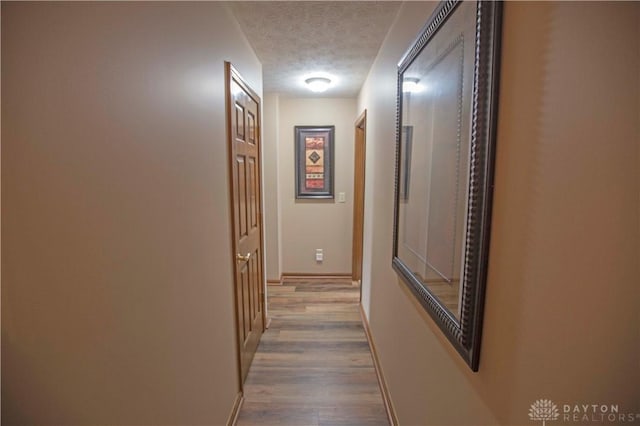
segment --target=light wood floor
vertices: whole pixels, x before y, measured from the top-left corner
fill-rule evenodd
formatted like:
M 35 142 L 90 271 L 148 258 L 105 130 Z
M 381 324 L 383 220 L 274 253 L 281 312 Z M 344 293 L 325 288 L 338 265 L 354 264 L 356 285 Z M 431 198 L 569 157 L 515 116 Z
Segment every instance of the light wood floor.
M 388 425 L 387 419 L 370 352 L 359 313 L 359 288 L 348 281 L 324 281 L 315 279 L 304 282 L 286 282 L 282 285 L 268 286 L 268 311 L 272 321 L 270 327 L 264 334 L 245 383 L 244 400 L 236 425 L 284 425 L 307 426 L 352 425 Z

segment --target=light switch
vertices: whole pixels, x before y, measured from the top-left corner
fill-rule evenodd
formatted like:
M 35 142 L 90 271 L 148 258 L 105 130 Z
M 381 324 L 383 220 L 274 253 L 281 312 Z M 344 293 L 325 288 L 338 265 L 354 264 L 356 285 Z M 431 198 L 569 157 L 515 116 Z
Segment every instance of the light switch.
M 338 202 L 341 203 L 345 203 L 346 197 L 345 192 L 339 192 L 338 195 Z

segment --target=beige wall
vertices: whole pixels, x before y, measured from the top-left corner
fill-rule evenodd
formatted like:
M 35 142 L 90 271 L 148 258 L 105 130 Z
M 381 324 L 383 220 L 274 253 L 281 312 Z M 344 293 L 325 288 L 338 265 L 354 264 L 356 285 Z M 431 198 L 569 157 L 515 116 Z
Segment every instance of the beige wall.
M 279 281 L 282 273 L 281 238 L 280 188 L 278 184 L 279 162 L 279 95 L 274 93 L 265 93 L 263 101 L 263 166 L 264 218 L 265 228 L 264 232 L 265 238 L 266 276 L 269 281 Z
M 340 99 L 322 98 L 298 99 L 281 97 L 279 105 L 279 185 L 280 193 L 282 273 L 351 273 L 353 213 L 353 176 L 355 119 L 356 120 L 356 99 Z M 335 125 L 335 200 L 295 200 L 294 159 L 294 129 L 295 125 Z M 324 260 L 321 264 L 315 261 L 315 248 L 322 248 L 324 252 Z M 339 192 L 345 192 L 347 202 L 339 204 L 337 197 Z
M 367 180 L 377 189 L 367 191 L 365 231 L 365 265 L 363 298 L 385 375 L 401 424 L 527 424 L 529 407 L 537 398 L 548 398 L 559 404 L 593 403 L 618 404 L 623 412 L 640 413 L 640 373 L 638 259 L 640 238 L 638 216 L 639 203 L 640 89 L 640 6 L 636 3 L 505 3 L 494 213 L 480 371 L 473 374 L 399 281 L 390 266 L 392 229 L 393 165 L 387 160 L 393 156 L 395 85 L 395 66 L 434 6 L 415 2 L 404 5 L 380 52 L 359 98 L 358 109 L 368 108 Z
M 238 390 L 234 328 L 227 157 L 225 136 L 223 60 L 231 60 L 258 93 L 262 91 L 261 66 L 228 11 L 218 3 L 6 3 L 2 3 L 2 206 L 2 424 L 224 424 Z

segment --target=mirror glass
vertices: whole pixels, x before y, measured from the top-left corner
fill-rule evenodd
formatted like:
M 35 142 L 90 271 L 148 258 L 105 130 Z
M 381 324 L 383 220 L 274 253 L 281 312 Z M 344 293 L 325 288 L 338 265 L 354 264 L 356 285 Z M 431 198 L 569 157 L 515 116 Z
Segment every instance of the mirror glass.
M 465 222 L 467 207 L 470 153 L 471 92 L 465 88 L 472 87 L 474 74 L 475 3 L 463 2 L 450 17 L 451 24 L 438 32 L 424 49 L 402 73 L 402 106 L 400 203 L 398 207 L 398 246 L 397 255 L 430 292 L 435 295 L 456 319 L 460 320 L 460 287 L 463 263 Z

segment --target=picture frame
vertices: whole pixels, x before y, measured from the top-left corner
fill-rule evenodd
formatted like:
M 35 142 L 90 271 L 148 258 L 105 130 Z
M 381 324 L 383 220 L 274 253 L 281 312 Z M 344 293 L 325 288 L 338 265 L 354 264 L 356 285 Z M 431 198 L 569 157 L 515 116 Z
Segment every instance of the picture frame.
M 295 199 L 334 199 L 334 148 L 335 126 L 331 125 L 324 126 L 294 126 L 295 154 Z
M 397 86 L 396 163 L 394 213 L 393 266 L 402 284 L 406 285 L 472 370 L 478 372 L 487 271 L 491 215 L 496 131 L 502 2 L 484 1 L 468 2 L 449 0 L 440 3 L 398 65 Z M 411 146 L 407 141 L 407 127 L 412 127 Z

